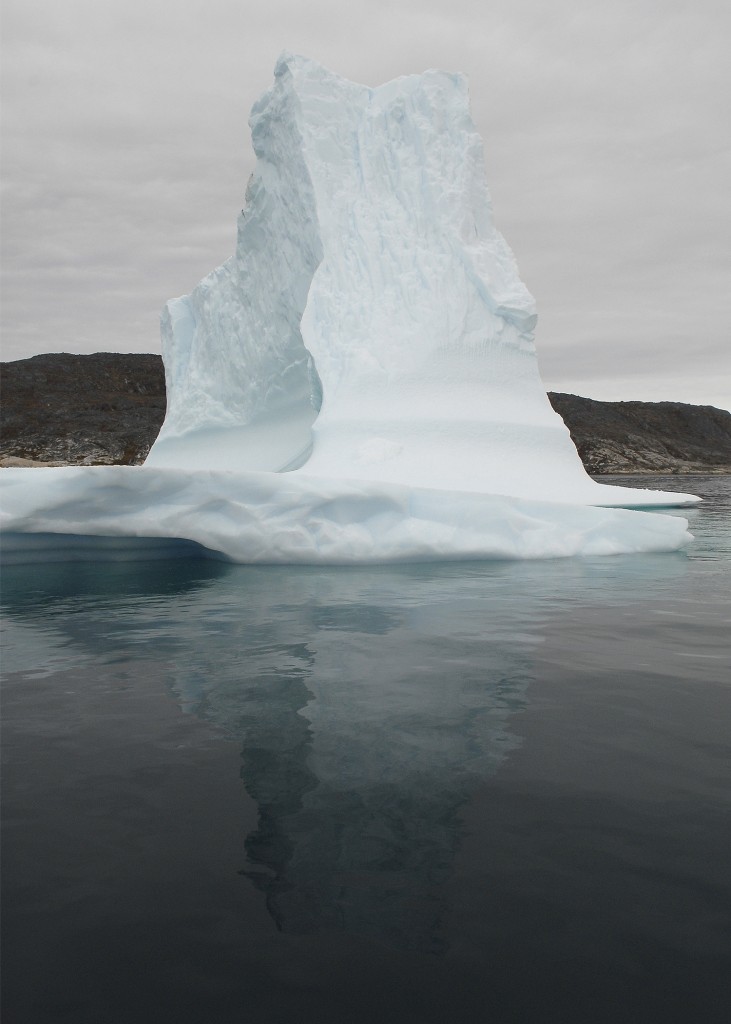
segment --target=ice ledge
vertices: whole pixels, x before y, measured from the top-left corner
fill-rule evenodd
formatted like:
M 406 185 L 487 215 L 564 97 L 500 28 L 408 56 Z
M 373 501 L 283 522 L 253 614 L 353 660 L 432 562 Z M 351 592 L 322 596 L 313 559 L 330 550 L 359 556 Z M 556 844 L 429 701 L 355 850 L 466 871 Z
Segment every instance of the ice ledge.
M 454 493 L 361 481 L 333 481 L 292 474 L 159 470 L 137 466 L 3 471 L 1 520 L 5 556 L 12 561 L 48 560 L 51 535 L 55 535 L 54 559 L 83 557 L 79 536 L 189 541 L 210 553 L 241 563 L 342 565 L 450 560 L 550 558 L 680 550 L 691 541 L 686 519 L 667 515 L 556 504 L 480 494 Z M 147 558 L 155 555 L 148 543 L 131 548 L 128 557 Z M 114 557 L 124 557 L 124 546 L 105 545 Z M 97 553 L 104 559 L 104 544 Z

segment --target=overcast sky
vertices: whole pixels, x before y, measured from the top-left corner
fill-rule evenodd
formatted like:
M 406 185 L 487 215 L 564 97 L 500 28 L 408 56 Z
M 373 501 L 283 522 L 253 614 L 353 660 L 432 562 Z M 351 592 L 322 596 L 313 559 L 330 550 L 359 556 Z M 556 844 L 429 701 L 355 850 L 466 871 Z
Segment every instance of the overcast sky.
M 44 352 L 159 351 L 158 313 L 166 298 L 185 293 L 234 251 L 237 216 L 254 161 L 247 120 L 252 102 L 270 85 L 276 56 L 285 48 L 317 59 L 341 75 L 370 86 L 435 67 L 468 74 L 473 116 L 483 137 L 496 221 L 516 254 L 522 277 L 538 300 L 538 356 L 546 388 L 606 399 L 678 400 L 731 407 L 731 89 L 731 4 L 718 0 L 306 0 L 3 0 L 3 360 Z

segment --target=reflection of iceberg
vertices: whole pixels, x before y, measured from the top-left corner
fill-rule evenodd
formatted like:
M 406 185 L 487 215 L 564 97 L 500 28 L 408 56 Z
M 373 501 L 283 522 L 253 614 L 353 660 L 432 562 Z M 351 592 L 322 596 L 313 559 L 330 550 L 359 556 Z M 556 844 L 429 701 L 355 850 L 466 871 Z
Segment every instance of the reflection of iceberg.
M 162 319 L 168 399 L 166 420 L 144 468 L 4 472 L 6 531 L 184 538 L 243 562 L 362 562 L 445 558 L 534 557 L 678 549 L 689 539 L 683 520 L 608 508 L 693 504 L 693 496 L 598 485 L 586 475 L 563 422 L 551 409 L 539 377 L 533 342 L 535 313 L 510 251 L 493 224 L 480 142 L 470 117 L 464 78 L 434 71 L 371 89 L 343 80 L 311 61 L 286 55 L 278 62 L 274 86 L 253 108 L 250 126 L 258 160 L 240 222 L 236 255 L 202 281 L 190 296 L 169 301 Z M 28 536 L 9 541 L 17 558 L 38 554 Z
M 429 680 L 417 671 L 402 675 L 395 669 L 374 686 L 371 678 L 333 677 L 330 687 L 321 681 L 317 656 L 310 683 L 317 693 L 300 713 L 310 725 L 308 746 L 290 747 L 282 757 L 274 712 L 266 701 L 258 701 L 244 740 L 242 776 L 249 792 L 260 804 L 260 828 L 246 842 L 251 867 L 246 872 L 266 893 L 270 910 L 282 930 L 302 933 L 326 926 L 380 936 L 402 947 L 438 949 L 444 883 L 449 879 L 460 836 L 459 813 L 478 783 L 497 766 L 517 741 L 505 729 L 509 713 L 523 706 L 527 674 L 519 659 L 496 650 L 494 662 L 474 679 L 457 669 L 449 680 L 442 676 Z M 341 657 L 347 663 L 352 652 L 348 643 Z M 294 802 L 292 779 L 301 782 Z M 343 635 L 333 637 L 333 644 L 343 645 Z
M 523 706 L 530 675 L 530 646 L 511 634 L 480 636 L 468 622 L 470 608 L 451 580 L 446 583 L 447 600 L 438 585 L 423 606 L 404 606 L 409 578 L 341 575 L 324 582 L 315 576 L 277 577 L 263 571 L 249 583 L 245 653 L 238 644 L 235 656 L 204 642 L 173 684 L 182 705 L 216 723 L 242 742 L 242 775 L 248 792 L 259 804 L 259 826 L 245 841 L 249 864 L 243 871 L 266 895 L 269 911 L 281 930 L 300 934 L 327 927 L 374 936 L 403 948 L 439 949 L 444 893 L 460 838 L 459 813 L 478 783 L 492 773 L 518 741 L 508 730 L 509 717 Z M 198 635 L 203 638 L 210 623 L 203 623 Z
M 495 577 L 421 567 L 343 572 L 285 568 L 247 568 L 183 560 L 137 574 L 123 563 L 107 566 L 12 568 L 5 579 L 3 613 L 14 627 L 11 639 L 24 663 L 41 672 L 107 662 L 130 674 L 166 678 L 181 708 L 216 725 L 241 746 L 243 782 L 258 806 L 259 820 L 241 852 L 241 871 L 264 893 L 269 911 L 280 930 L 296 934 L 330 928 L 368 935 L 400 948 L 440 950 L 448 882 L 461 836 L 460 813 L 474 791 L 520 742 L 510 729 L 511 716 L 525 706 L 533 648 L 535 607 L 522 609 L 523 634 L 514 634 L 515 608 L 504 599 L 512 587 L 502 572 L 527 566 L 495 566 Z
M 547 638 L 573 637 L 576 609 L 616 623 L 616 607 L 646 600 L 648 580 L 668 594 L 683 591 L 689 560 L 650 557 L 564 561 L 550 567 L 538 562 L 336 570 L 244 567 L 187 559 L 168 563 L 11 567 L 3 574 L 3 620 L 12 627 L 2 665 L 42 673 L 98 665 L 121 687 L 127 678 L 151 680 L 150 693 L 158 693 L 164 678 L 183 709 L 219 726 L 241 746 L 243 783 L 259 807 L 259 824 L 246 841 L 239 866 L 265 894 L 270 913 L 280 928 L 293 933 L 333 927 L 369 935 L 400 947 L 439 950 L 450 875 L 461 836 L 460 816 L 472 795 L 518 745 L 519 721 L 511 717 L 527 703 L 537 653 Z

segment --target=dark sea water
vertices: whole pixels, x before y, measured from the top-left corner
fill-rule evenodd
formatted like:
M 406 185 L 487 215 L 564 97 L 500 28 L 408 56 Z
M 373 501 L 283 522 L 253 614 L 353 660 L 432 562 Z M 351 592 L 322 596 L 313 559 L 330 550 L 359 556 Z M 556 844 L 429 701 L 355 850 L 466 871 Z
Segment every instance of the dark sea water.
M 3 992 L 5 1024 L 104 1024 L 270 1022 L 725 1022 L 731 1020 L 731 479 L 727 477 L 656 478 L 648 485 L 694 491 L 708 499 L 700 509 L 684 511 L 698 540 L 686 554 L 353 569 L 251 568 L 197 560 L 7 567 L 3 574 Z

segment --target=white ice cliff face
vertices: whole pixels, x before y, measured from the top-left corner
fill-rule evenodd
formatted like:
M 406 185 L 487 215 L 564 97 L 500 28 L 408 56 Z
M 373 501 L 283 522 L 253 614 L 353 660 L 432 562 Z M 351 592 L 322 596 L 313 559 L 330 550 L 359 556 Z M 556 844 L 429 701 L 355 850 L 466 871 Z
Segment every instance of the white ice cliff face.
M 169 302 L 163 314 L 163 345 L 169 400 L 167 418 L 147 465 L 278 471 L 303 465 L 307 475 L 382 481 L 424 487 L 606 505 L 678 504 L 679 497 L 600 486 L 588 478 L 562 419 L 552 410 L 540 379 L 533 340 L 534 301 L 519 278 L 513 255 L 493 223 L 481 141 L 470 116 L 465 77 L 432 70 L 372 89 L 346 81 L 312 61 L 285 54 L 276 65 L 274 86 L 253 108 L 250 123 L 258 162 L 240 220 L 236 255 L 202 281 L 190 296 Z
M 191 295 L 169 301 L 162 314 L 162 344 L 168 399 L 166 419 L 147 464 L 206 468 L 280 470 L 310 447 L 310 428 L 319 400 L 317 379 L 299 329 L 314 273 L 323 256 L 311 179 L 304 158 L 296 89 L 275 89 L 266 114 L 256 115 L 266 98 L 256 105 L 251 118 L 253 139 L 258 158 L 257 171 L 247 186 L 246 205 L 239 218 L 237 253 L 203 280 Z
M 5 556 L 15 560 L 55 557 L 151 557 L 148 539 L 183 539 L 240 562 L 342 563 L 502 557 L 535 557 L 677 550 L 690 540 L 685 519 L 622 509 L 697 503 L 692 495 L 602 486 L 587 477 L 563 421 L 553 411 L 542 386 L 533 345 L 534 302 L 519 278 L 511 251 L 493 225 L 481 143 L 469 114 L 465 78 L 433 70 L 371 89 L 348 82 L 305 58 L 284 55 L 276 66 L 274 86 L 254 106 L 250 120 L 257 163 L 240 218 L 236 253 L 185 297 L 169 301 L 161 318 L 168 401 L 165 423 L 144 467 L 2 471 Z

